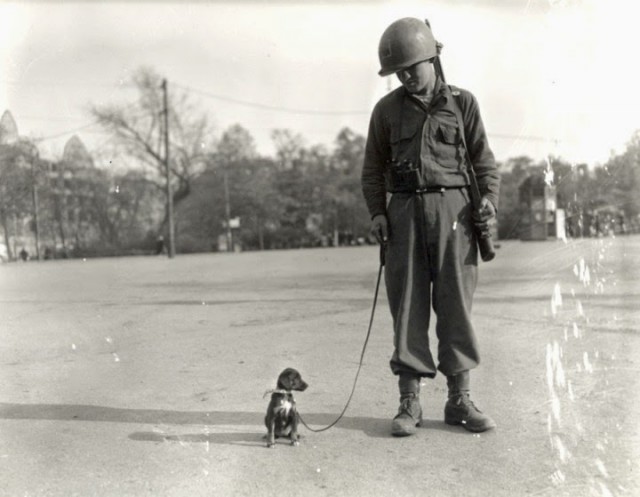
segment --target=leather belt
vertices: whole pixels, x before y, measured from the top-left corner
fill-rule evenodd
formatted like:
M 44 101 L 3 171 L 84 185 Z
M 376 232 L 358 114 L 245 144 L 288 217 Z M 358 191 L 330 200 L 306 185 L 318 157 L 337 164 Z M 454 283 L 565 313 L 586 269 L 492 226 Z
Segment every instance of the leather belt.
M 437 193 L 444 194 L 445 190 L 461 189 L 466 187 L 460 186 L 453 186 L 449 187 L 426 187 L 413 190 L 401 190 L 390 192 L 391 193 L 416 194 L 422 194 Z

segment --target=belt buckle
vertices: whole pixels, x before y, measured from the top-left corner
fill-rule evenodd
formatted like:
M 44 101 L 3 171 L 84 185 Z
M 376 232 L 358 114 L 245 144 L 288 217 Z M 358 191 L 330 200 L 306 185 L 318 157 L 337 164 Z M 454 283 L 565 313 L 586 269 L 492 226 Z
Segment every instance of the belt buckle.
M 446 189 L 445 187 L 424 187 L 426 188 L 421 188 L 416 190 L 417 195 L 418 194 L 429 193 L 439 193 L 443 195 Z

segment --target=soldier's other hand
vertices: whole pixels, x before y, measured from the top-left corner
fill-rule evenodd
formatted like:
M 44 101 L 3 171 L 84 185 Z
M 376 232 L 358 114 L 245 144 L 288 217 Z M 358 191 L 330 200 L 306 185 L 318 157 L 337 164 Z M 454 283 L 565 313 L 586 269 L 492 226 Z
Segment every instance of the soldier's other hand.
M 494 206 L 491 202 L 487 197 L 482 197 L 479 208 L 474 211 L 474 221 L 482 223 L 487 223 L 491 220 L 496 217 L 496 210 Z
M 388 222 L 385 215 L 376 215 L 372 220 L 371 228 L 371 232 L 375 237 L 379 244 L 383 244 L 388 240 L 389 234 Z

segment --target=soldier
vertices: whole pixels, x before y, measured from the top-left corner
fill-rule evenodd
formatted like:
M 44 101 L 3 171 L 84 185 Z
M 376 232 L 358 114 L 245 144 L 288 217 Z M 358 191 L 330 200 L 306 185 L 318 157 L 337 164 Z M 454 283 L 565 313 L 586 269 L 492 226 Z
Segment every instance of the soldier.
M 390 363 L 392 373 L 398 376 L 400 408 L 392 423 L 392 435 L 407 436 L 415 433 L 422 420 L 422 411 L 419 395 L 421 377 L 435 378 L 437 369 L 447 377 L 448 393 L 444 414 L 446 424 L 461 425 L 471 432 L 481 432 L 495 427 L 494 421 L 475 407 L 470 398 L 470 371 L 479 364 L 478 347 L 471 321 L 472 298 L 476 287 L 478 252 L 474 228 L 487 229 L 487 224 L 496 214 L 500 177 L 488 142 L 475 97 L 467 91 L 446 85 L 432 64 L 442 47 L 434 38 L 428 25 L 418 19 L 404 18 L 392 23 L 384 32 L 379 43 L 380 76 L 395 74 L 403 85 L 382 98 L 375 106 L 371 116 L 362 175 L 362 189 L 372 220 L 372 232 L 385 247 L 385 279 L 389 304 L 394 324 L 394 350 Z M 463 117 L 466 142 L 482 197 L 480 208 L 474 213 L 470 199 L 463 143 L 456 116 L 456 104 Z M 437 367 L 430 351 L 428 331 L 432 305 L 436 316 Z

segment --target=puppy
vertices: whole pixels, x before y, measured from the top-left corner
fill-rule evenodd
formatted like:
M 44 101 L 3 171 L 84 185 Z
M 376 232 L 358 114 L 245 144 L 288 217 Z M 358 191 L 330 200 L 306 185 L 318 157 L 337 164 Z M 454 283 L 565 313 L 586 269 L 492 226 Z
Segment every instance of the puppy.
M 296 446 L 299 445 L 299 436 L 297 431 L 299 418 L 293 396 L 292 391 L 303 391 L 308 387 L 307 383 L 303 381 L 299 372 L 292 368 L 287 368 L 280 373 L 277 382 L 277 388 L 266 393 L 271 393 L 271 399 L 267 411 L 265 419 L 265 424 L 267 428 L 267 447 L 273 447 L 275 444 L 275 439 L 281 437 L 288 437 L 292 445 Z

